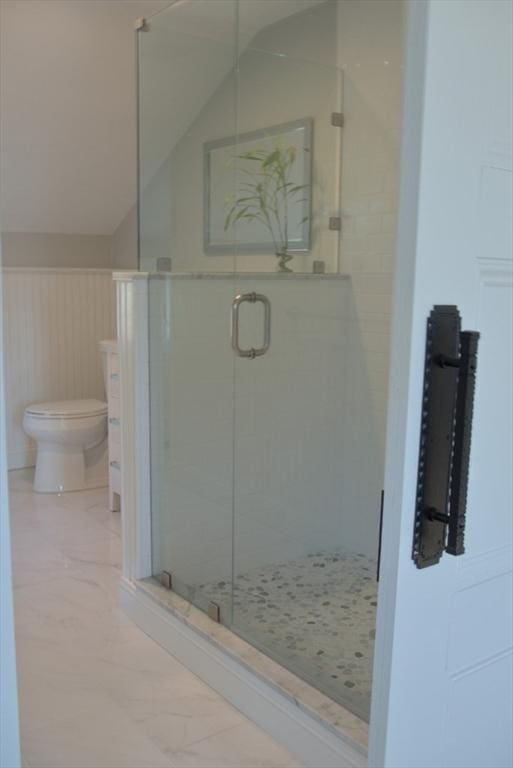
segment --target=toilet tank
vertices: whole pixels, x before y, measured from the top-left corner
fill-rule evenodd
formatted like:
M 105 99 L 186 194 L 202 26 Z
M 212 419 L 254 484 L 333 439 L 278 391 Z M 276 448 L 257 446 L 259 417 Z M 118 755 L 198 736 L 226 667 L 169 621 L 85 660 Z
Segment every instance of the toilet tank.
M 117 340 L 101 340 L 99 343 L 99 347 L 101 356 L 102 366 L 104 384 L 105 396 L 108 391 L 107 375 L 108 367 L 107 362 L 109 353 L 117 353 L 118 349 L 118 345 Z

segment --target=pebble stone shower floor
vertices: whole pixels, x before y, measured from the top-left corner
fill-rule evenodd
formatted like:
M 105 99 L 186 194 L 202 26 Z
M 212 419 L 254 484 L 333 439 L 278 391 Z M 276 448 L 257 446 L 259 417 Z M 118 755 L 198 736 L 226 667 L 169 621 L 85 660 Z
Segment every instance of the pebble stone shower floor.
M 368 720 L 370 703 L 377 597 L 376 562 L 362 555 L 339 550 L 333 552 L 320 552 L 238 575 L 233 591 L 233 618 L 232 629 L 351 710 Z M 199 585 L 198 591 L 205 598 L 217 603 L 221 609 L 221 618 L 229 616 L 232 582 L 221 581 Z

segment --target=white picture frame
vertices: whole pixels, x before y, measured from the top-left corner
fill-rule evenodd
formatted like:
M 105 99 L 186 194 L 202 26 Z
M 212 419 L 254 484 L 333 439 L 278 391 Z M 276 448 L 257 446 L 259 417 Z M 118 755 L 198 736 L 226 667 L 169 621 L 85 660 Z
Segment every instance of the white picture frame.
M 251 162 L 240 157 L 246 152 L 256 150 L 272 152 L 275 147 L 295 147 L 296 159 L 291 169 L 290 179 L 292 184 L 302 187 L 301 196 L 294 200 L 288 211 L 288 244 L 287 251 L 291 253 L 308 252 L 311 247 L 312 175 L 312 151 L 313 119 L 305 118 L 262 129 L 205 143 L 203 152 L 204 182 L 203 228 L 205 253 L 223 255 L 239 252 L 249 254 L 266 254 L 276 252 L 276 243 L 266 226 L 259 221 L 244 219 L 225 229 L 227 215 L 230 206 L 237 197 L 237 190 L 243 195 L 242 186 L 254 167 Z

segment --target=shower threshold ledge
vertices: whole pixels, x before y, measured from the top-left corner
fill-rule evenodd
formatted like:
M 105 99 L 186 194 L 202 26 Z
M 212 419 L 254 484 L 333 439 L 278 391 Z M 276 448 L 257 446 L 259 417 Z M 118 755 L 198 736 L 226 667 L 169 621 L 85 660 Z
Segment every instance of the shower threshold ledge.
M 177 594 L 164 588 L 156 579 L 149 578 L 141 580 L 126 582 L 122 586 L 122 607 L 148 634 L 251 718 L 265 729 L 279 731 L 273 735 L 290 747 L 290 742 L 294 742 L 296 754 L 311 766 L 353 766 L 357 768 L 367 766 L 368 724 L 350 711 L 292 673 L 224 626 L 211 620 L 207 615 Z M 281 710 L 287 709 L 287 704 L 300 722 L 298 727 L 305 729 L 306 750 L 297 744 L 297 734 L 286 736 L 278 725 L 266 726 L 265 719 L 273 717 L 264 711 L 260 719 L 242 705 L 233 684 L 222 675 L 223 681 L 219 686 L 209 673 L 208 645 L 215 652 L 221 665 L 223 657 L 229 670 L 239 679 L 247 676 L 246 686 L 252 677 L 256 686 L 260 688 L 264 705 L 266 697 L 271 701 L 273 691 L 277 694 L 275 704 Z M 180 644 L 175 644 L 163 628 L 166 614 L 169 621 L 183 625 L 183 636 Z M 207 645 L 194 662 L 188 656 L 195 637 Z M 147 614 L 143 617 L 134 606 L 134 599 L 152 610 L 155 621 L 150 628 Z M 124 590 L 132 591 L 132 599 L 123 600 Z M 326 752 L 315 738 L 325 743 Z M 316 734 L 308 743 L 308 738 L 315 730 Z M 159 609 L 163 610 L 163 615 L 158 616 Z

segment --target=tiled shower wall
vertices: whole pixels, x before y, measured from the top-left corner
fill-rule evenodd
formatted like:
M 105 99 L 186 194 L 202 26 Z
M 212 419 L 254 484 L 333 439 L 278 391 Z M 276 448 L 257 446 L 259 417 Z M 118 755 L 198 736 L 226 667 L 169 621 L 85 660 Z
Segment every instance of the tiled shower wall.
M 403 59 L 402 44 L 403 3 L 399 0 L 370 0 L 370 2 L 343 2 L 338 4 L 338 61 L 344 72 L 344 116 L 342 163 L 342 232 L 339 270 L 350 277 L 346 331 L 348 340 L 344 408 L 353 440 L 346 447 L 344 462 L 349 480 L 345 487 L 346 500 L 361 525 L 360 538 L 362 548 L 370 532 L 377 530 L 385 448 L 389 349 L 397 217 Z M 367 466 L 381 466 L 380 473 L 368 474 Z
M 343 464 L 344 444 L 353 442 L 342 406 L 347 369 L 345 316 L 350 287 L 345 277 L 261 276 L 232 278 L 228 276 L 170 277 L 150 280 L 151 400 L 157 405 L 152 414 L 152 460 L 154 571 L 172 570 L 175 577 L 189 584 L 231 578 L 232 530 L 236 571 L 244 571 L 318 551 L 341 548 L 375 555 L 375 543 L 370 535 L 360 550 L 360 525 L 346 501 L 345 484 L 349 481 Z M 232 298 L 240 291 L 257 291 L 270 297 L 272 310 L 271 347 L 265 356 L 252 360 L 235 357 L 230 346 L 229 321 Z M 241 345 L 259 346 L 262 332 L 262 318 L 259 305 L 243 305 L 241 311 Z M 367 464 L 369 476 L 375 470 Z
M 111 270 L 4 268 L 3 273 L 5 353 L 7 362 L 5 370 L 7 439 L 9 469 L 33 465 L 35 461 L 35 445 L 22 429 L 23 412 L 26 406 L 36 402 L 88 398 L 105 399 L 98 341 L 116 336 L 115 293 Z

